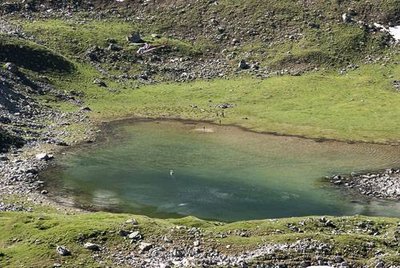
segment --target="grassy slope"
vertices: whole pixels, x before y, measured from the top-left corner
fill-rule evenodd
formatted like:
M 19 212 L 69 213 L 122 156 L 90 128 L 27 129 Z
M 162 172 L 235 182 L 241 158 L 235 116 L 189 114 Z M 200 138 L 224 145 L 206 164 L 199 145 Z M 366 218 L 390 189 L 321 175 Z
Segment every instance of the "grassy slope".
M 339 234 L 332 236 L 332 228 L 326 227 L 316 218 L 295 218 L 270 221 L 270 220 L 239 222 L 228 224 L 220 224 L 203 221 L 190 217 L 181 219 L 161 220 L 138 216 L 133 216 L 139 221 L 139 228 L 146 241 L 160 244 L 164 234 L 171 234 L 170 230 L 177 224 L 189 227 L 198 227 L 203 231 L 205 244 L 216 247 L 220 252 L 233 253 L 237 251 L 256 249 L 258 245 L 266 243 L 293 243 L 301 239 L 313 239 L 333 245 L 334 251 L 339 253 L 349 260 L 358 259 L 358 264 L 366 264 L 371 263 L 374 256 L 374 251 L 380 249 L 389 253 L 383 258 L 388 264 L 400 261 L 396 251 L 396 236 L 397 224 L 396 220 L 381 218 L 376 218 L 368 223 L 369 227 L 380 233 L 374 236 L 359 226 L 361 222 L 367 222 L 367 218 L 361 217 L 350 217 L 334 218 L 333 221 Z M 88 250 L 83 248 L 83 244 L 88 241 L 100 244 L 110 249 L 117 249 L 134 250 L 134 245 L 117 234 L 121 230 L 133 230 L 125 221 L 131 219 L 133 215 L 104 213 L 64 214 L 46 211 L 42 213 L 38 211 L 34 213 L 0 213 L 0 266 L 5 267 L 49 267 L 54 263 L 64 263 L 63 267 L 98 267 Z M 59 257 L 55 250 L 56 245 L 65 245 L 74 253 L 72 257 Z M 184 232 L 171 237 L 176 243 L 187 243 L 187 234 Z M 357 252 L 368 242 L 374 242 L 373 250 L 369 252 Z M 299 233 L 291 231 L 287 227 L 289 223 L 299 227 L 305 232 Z M 240 237 L 238 230 L 246 230 L 250 237 Z M 233 233 L 225 238 L 216 238 L 218 233 L 229 233 Z M 306 225 L 298 225 L 302 221 Z M 358 254 L 364 254 L 362 259 Z M 232 246 L 228 251 L 227 245 Z M 108 265 L 113 264 L 110 260 Z
M 320 138 L 382 142 L 387 141 L 397 141 L 400 128 L 397 124 L 393 124 L 400 113 L 400 99 L 397 92 L 391 89 L 390 82 L 384 77 L 393 70 L 376 67 L 365 67 L 348 75 L 339 77 L 332 73 L 319 73 L 298 77 L 280 77 L 264 80 L 259 80 L 248 78 L 226 80 L 200 81 L 188 84 L 173 84 L 149 86 L 134 90 L 126 90 L 111 96 L 106 93 L 93 92 L 88 99 L 88 105 L 94 109 L 93 117 L 100 120 L 131 116 L 148 117 L 171 117 L 208 120 L 231 124 L 237 124 L 253 130 Z M 221 103 L 234 103 L 236 107 L 224 110 L 225 118 L 215 116 L 222 110 L 214 107 Z M 191 108 L 191 104 L 197 105 L 199 108 Z M 399 74 L 400 68 L 393 69 Z
M 398 56 L 394 56 L 392 62 L 383 66 L 379 64 L 366 65 L 345 75 L 338 75 L 336 70 L 321 71 L 297 77 L 284 76 L 261 80 L 245 77 L 226 80 L 200 81 L 182 84 L 162 84 L 151 86 L 143 86 L 135 90 L 138 84 L 135 80 L 121 83 L 106 79 L 107 84 L 119 93 L 111 93 L 107 90 L 93 85 L 91 81 L 101 76 L 95 69 L 84 63 L 75 60 L 78 71 L 72 76 L 54 76 L 53 81 L 60 89 L 82 91 L 86 94 L 86 102 L 94 111 L 91 116 L 100 121 L 132 116 L 145 117 L 165 117 L 209 120 L 226 124 L 237 124 L 253 130 L 318 138 L 330 138 L 344 140 L 383 142 L 398 141 L 399 126 L 394 123 L 399 113 L 399 99 L 391 84 L 393 80 L 400 76 L 400 68 L 395 62 Z M 114 38 L 127 50 L 134 50 L 123 41 L 126 35 L 137 28 L 137 24 L 111 20 L 107 22 L 89 21 L 81 26 L 73 22 L 63 22 L 56 20 L 24 22 L 25 30 L 38 36 L 47 45 L 54 50 L 61 51 L 73 60 L 73 55 L 79 55 L 92 45 L 105 46 L 107 38 Z M 344 40 L 358 34 L 359 27 L 346 26 L 348 30 L 340 32 L 340 46 L 330 44 L 336 51 L 340 50 L 350 55 L 352 51 Z M 235 108 L 225 110 L 225 118 L 217 117 L 216 105 L 225 102 L 236 104 Z M 308 40 L 303 40 L 298 43 L 290 44 L 294 56 L 300 53 L 306 54 L 311 51 L 301 49 L 302 43 Z M 176 41 L 181 53 L 196 51 L 196 46 Z M 141 66 L 132 62 L 131 72 L 135 73 Z M 323 50 L 330 51 L 329 42 L 323 41 Z M 67 105 L 60 105 L 65 109 L 77 109 Z M 190 105 L 197 105 L 198 109 L 193 109 Z M 358 53 L 353 60 L 357 63 Z M 61 42 L 68 39 L 71 42 Z

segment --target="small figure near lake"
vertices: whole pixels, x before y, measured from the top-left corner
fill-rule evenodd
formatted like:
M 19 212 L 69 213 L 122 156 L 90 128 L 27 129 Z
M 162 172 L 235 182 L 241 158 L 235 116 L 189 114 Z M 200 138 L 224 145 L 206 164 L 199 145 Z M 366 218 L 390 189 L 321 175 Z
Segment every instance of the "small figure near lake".
M 174 174 L 174 170 L 171 169 L 170 172 L 170 176 L 173 176 Z

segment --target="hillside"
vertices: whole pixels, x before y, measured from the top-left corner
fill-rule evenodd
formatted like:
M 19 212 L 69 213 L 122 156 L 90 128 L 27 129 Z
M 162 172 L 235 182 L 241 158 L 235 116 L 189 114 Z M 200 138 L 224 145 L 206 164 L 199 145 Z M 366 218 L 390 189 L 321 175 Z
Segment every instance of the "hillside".
M 103 123 L 126 118 L 188 119 L 238 126 L 257 132 L 309 138 L 318 141 L 332 140 L 399 145 L 400 126 L 396 123 L 400 114 L 400 53 L 398 41 L 387 30 L 400 24 L 400 0 L 371 1 L 311 0 L 307 1 L 213 0 L 74 1 L 0 1 L 0 267 L 259 267 L 304 267 L 323 264 L 338 267 L 399 267 L 397 219 L 375 217 L 313 217 L 228 223 L 205 221 L 190 217 L 179 219 L 153 219 L 139 215 L 90 213 L 56 203 L 49 197 L 46 183 L 39 179 L 40 172 L 52 164 L 52 158 L 74 146 L 95 141 Z M 65 246 L 72 251 L 72 256 L 60 256 L 56 251 L 57 246 Z M 83 248 L 86 242 L 97 244 L 91 249 Z

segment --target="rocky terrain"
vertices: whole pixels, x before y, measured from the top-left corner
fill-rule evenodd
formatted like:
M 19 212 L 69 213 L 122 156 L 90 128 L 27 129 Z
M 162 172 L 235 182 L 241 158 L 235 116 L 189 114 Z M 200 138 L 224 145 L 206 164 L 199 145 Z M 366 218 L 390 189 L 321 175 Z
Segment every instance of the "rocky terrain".
M 74 123 L 80 123 L 89 124 L 88 118 L 84 109 L 74 113 L 63 113 L 39 101 L 40 96 L 52 96 L 58 99 L 68 101 L 79 105 L 79 101 L 75 96 L 58 90 L 49 84 L 45 76 L 39 76 L 37 80 L 30 77 L 20 70 L 18 66 L 11 62 L 5 62 L 0 71 L 0 121 L 1 125 L 0 136 L 2 154 L 0 156 L 0 172 L 1 176 L 0 185 L 0 192 L 2 196 L 6 196 L 16 194 L 21 196 L 38 193 L 47 194 L 46 190 L 43 190 L 43 182 L 38 179 L 38 172 L 45 168 L 47 160 L 51 160 L 50 152 L 69 145 L 81 140 L 73 141 L 69 140 L 70 136 L 65 127 Z M 18 29 L 2 21 L 1 33 L 9 35 L 23 35 Z M 1 210 L 13 210 L 20 205 L 2 205 Z M 86 130 L 90 133 L 90 127 Z
M 385 199 L 396 200 L 400 200 L 400 170 L 396 169 L 389 169 L 382 172 L 369 173 L 365 174 L 338 175 L 333 176 L 330 180 L 333 184 L 344 187 L 363 195 L 370 197 Z

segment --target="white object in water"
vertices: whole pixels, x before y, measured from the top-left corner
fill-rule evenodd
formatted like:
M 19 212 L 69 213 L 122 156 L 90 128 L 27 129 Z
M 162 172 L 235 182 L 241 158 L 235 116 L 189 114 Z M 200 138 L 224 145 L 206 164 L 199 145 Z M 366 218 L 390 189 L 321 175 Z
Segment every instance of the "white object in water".
M 171 169 L 170 172 L 170 176 L 173 176 L 174 174 L 174 170 Z

